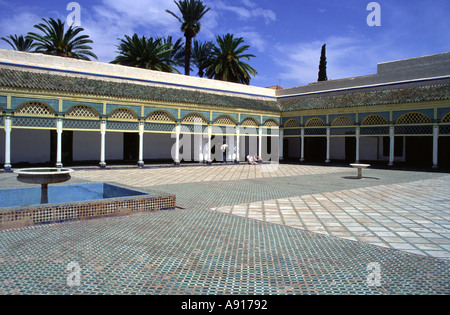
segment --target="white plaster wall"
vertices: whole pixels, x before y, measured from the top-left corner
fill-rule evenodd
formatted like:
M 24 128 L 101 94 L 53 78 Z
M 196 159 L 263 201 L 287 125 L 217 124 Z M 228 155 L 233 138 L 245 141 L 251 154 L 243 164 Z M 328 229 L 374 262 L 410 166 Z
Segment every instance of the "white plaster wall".
M 330 159 L 333 160 L 345 160 L 345 137 L 339 137 L 335 138 L 330 138 Z
M 172 147 L 175 143 L 175 138 L 171 138 L 171 134 L 164 134 L 148 133 L 144 133 L 144 160 L 172 159 L 171 153 Z
M 5 133 L 4 129 L 0 129 L 0 163 L 2 166 L 5 162 Z
M 10 63 L 28 66 L 32 66 L 44 68 L 65 70 L 84 73 L 87 75 L 91 74 L 111 76 L 126 79 L 136 79 L 145 80 L 162 83 L 153 83 L 155 84 L 173 84 L 185 86 L 182 88 L 202 88 L 218 90 L 224 93 L 241 93 L 252 94 L 256 97 L 275 97 L 276 91 L 271 89 L 221 81 L 169 73 L 157 71 L 153 71 L 94 61 L 86 61 L 69 58 L 64 58 L 40 54 L 27 53 L 4 49 L 0 49 L 0 61 Z
M 73 131 L 73 161 L 100 161 L 101 141 L 101 132 L 95 132 Z
M 51 146 L 50 131 L 48 130 L 12 129 L 11 136 L 11 163 L 27 162 L 30 163 L 44 163 L 50 161 L 50 154 Z
M 360 160 L 377 161 L 378 159 L 378 153 L 377 149 L 378 149 L 379 138 L 377 137 L 361 137 L 360 140 Z M 382 142 L 382 139 L 379 141 Z
M 106 133 L 105 150 L 106 160 L 123 160 L 123 150 L 124 152 L 123 142 L 124 140 L 123 133 L 117 132 L 108 132 Z

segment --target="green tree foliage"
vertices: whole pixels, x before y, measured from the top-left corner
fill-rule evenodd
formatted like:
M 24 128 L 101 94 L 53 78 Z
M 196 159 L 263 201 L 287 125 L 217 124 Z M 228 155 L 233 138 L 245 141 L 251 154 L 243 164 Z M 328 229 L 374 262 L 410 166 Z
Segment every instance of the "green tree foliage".
M 249 45 L 242 45 L 244 41 L 243 37 L 236 38 L 231 34 L 226 34 L 225 36 L 216 36 L 217 46 L 213 47 L 212 58 L 206 72 L 207 77 L 213 79 L 250 85 L 251 75 L 256 76 L 258 72 L 248 64 L 242 61 L 242 59 L 248 60 L 252 57 L 256 57 L 254 55 L 244 53 L 249 49 Z
M 194 39 L 194 43 L 192 51 L 192 63 L 197 67 L 198 71 L 198 76 L 202 78 L 205 76 L 205 71 L 211 62 L 212 54 L 214 43 L 210 41 L 206 42 L 200 42 Z
M 322 47 L 321 52 L 321 56 L 320 60 L 319 69 L 318 81 L 326 81 L 328 80 L 327 73 L 327 69 L 326 50 L 326 45 L 325 43 Z
M 183 32 L 186 39 L 185 48 L 185 74 L 190 76 L 190 70 L 192 43 L 192 39 L 199 33 L 201 29 L 201 25 L 200 21 L 203 17 L 210 9 L 205 6 L 200 0 L 181 0 L 177 1 L 174 1 L 178 8 L 181 14 L 180 18 L 174 13 L 169 10 L 165 11 L 170 14 L 176 18 L 181 24 L 181 31 Z
M 16 35 L 11 35 L 7 37 L 8 38 L 2 37 L 1 39 L 9 44 L 14 50 L 19 51 L 28 52 L 32 49 L 33 40 L 29 39 L 25 39 L 23 35 L 18 36 Z
M 145 36 L 139 37 L 136 33 L 131 37 L 125 35 L 125 39 L 120 39 L 120 45 L 118 46 L 118 56 L 110 63 L 146 69 L 174 73 L 180 73 L 175 67 L 176 63 L 172 60 L 173 44 L 167 40 L 164 43 L 162 38 L 155 39 L 151 38 L 146 38 Z
M 75 26 L 70 26 L 65 32 L 65 24 L 60 19 L 56 20 L 52 18 L 42 20 L 46 23 L 41 23 L 33 26 L 44 34 L 41 34 L 30 32 L 26 38 L 35 42 L 31 45 L 35 52 L 64 57 L 86 60 L 90 60 L 91 57 L 98 59 L 96 55 L 91 51 L 92 47 L 86 45 L 94 42 L 89 39 L 89 35 L 81 35 L 79 34 L 85 30 L 83 28 Z

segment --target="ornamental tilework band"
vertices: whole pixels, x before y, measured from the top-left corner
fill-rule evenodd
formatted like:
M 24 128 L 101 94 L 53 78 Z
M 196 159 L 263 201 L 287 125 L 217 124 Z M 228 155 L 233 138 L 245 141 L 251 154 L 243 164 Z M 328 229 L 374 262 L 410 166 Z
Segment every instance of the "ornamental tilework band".
M 52 118 L 29 117 L 13 117 L 12 120 L 12 126 L 16 127 L 20 127 L 41 128 L 49 128 L 53 129 L 56 128 L 56 119 Z

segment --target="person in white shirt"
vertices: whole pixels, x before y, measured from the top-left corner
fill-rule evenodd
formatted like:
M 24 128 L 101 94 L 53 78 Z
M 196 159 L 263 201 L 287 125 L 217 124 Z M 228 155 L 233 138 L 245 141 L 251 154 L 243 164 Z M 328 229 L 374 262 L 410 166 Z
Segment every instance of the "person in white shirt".
M 225 163 L 227 162 L 226 153 L 227 149 L 228 151 L 228 145 L 225 143 L 220 147 L 223 154 L 223 162 Z
M 251 154 L 250 153 L 247 157 L 248 164 L 256 165 L 255 164 L 253 159 L 253 155 Z

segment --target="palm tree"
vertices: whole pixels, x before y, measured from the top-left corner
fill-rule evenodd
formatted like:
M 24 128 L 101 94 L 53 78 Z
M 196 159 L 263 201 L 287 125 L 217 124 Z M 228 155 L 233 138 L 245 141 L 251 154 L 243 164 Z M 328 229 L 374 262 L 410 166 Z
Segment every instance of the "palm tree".
M 172 50 L 173 52 L 172 44 L 167 42 L 163 43 L 161 38 L 154 39 L 143 36 L 140 38 L 136 33 L 131 37 L 125 35 L 125 39 L 120 39 L 121 43 L 118 47 L 119 51 L 118 50 L 119 55 L 110 63 L 152 70 L 175 73 L 179 73 L 179 71 L 174 67 L 175 63 L 172 59 Z
M 251 54 L 244 54 L 250 47 L 247 45 L 240 46 L 244 41 L 242 37 L 236 38 L 231 34 L 227 34 L 221 37 L 217 36 L 216 40 L 218 45 L 213 48 L 213 53 L 212 60 L 206 71 L 207 78 L 226 81 L 250 85 L 250 75 L 257 76 L 257 71 L 248 64 L 240 60 L 243 59 L 250 60 L 250 58 L 255 56 Z
M 18 51 L 29 52 L 32 46 L 33 40 L 29 39 L 25 39 L 23 35 L 18 36 L 16 35 L 11 35 L 6 38 L 2 37 L 1 39 L 11 45 L 14 50 Z
M 34 40 L 35 42 L 31 48 L 35 48 L 35 52 L 58 56 L 86 60 L 90 60 L 91 57 L 98 59 L 96 55 L 91 51 L 92 47 L 86 45 L 94 42 L 89 39 L 89 35 L 78 35 L 85 30 L 84 29 L 76 26 L 70 26 L 66 32 L 65 29 L 65 24 L 60 19 L 56 20 L 50 18 L 49 20 L 43 19 L 44 22 L 33 26 L 45 34 L 41 35 L 33 32 L 28 33 L 27 39 Z
M 171 58 L 174 63 L 175 66 L 180 67 L 184 67 L 185 63 L 184 56 L 185 56 L 185 52 L 184 43 L 182 42 L 182 38 L 180 38 L 174 42 L 172 36 L 168 36 L 165 38 L 161 38 L 162 43 L 164 44 L 168 44 L 171 48 L 172 50 L 170 54 Z
M 203 43 L 196 40 L 194 40 L 194 43 L 192 51 L 192 62 L 198 69 L 198 76 L 202 78 L 204 77 L 205 73 L 205 71 L 211 62 L 212 50 L 214 46 L 213 42 L 209 41 L 207 42 L 203 42 Z
M 203 17 L 210 9 L 205 6 L 200 0 L 180 0 L 178 1 L 174 1 L 178 8 L 181 14 L 181 17 L 179 17 L 174 13 L 168 10 L 165 11 L 170 14 L 176 18 L 181 24 L 181 31 L 183 32 L 186 39 L 185 50 L 185 74 L 190 76 L 191 49 L 192 51 L 192 39 L 199 33 L 201 29 L 201 25 L 200 21 Z

